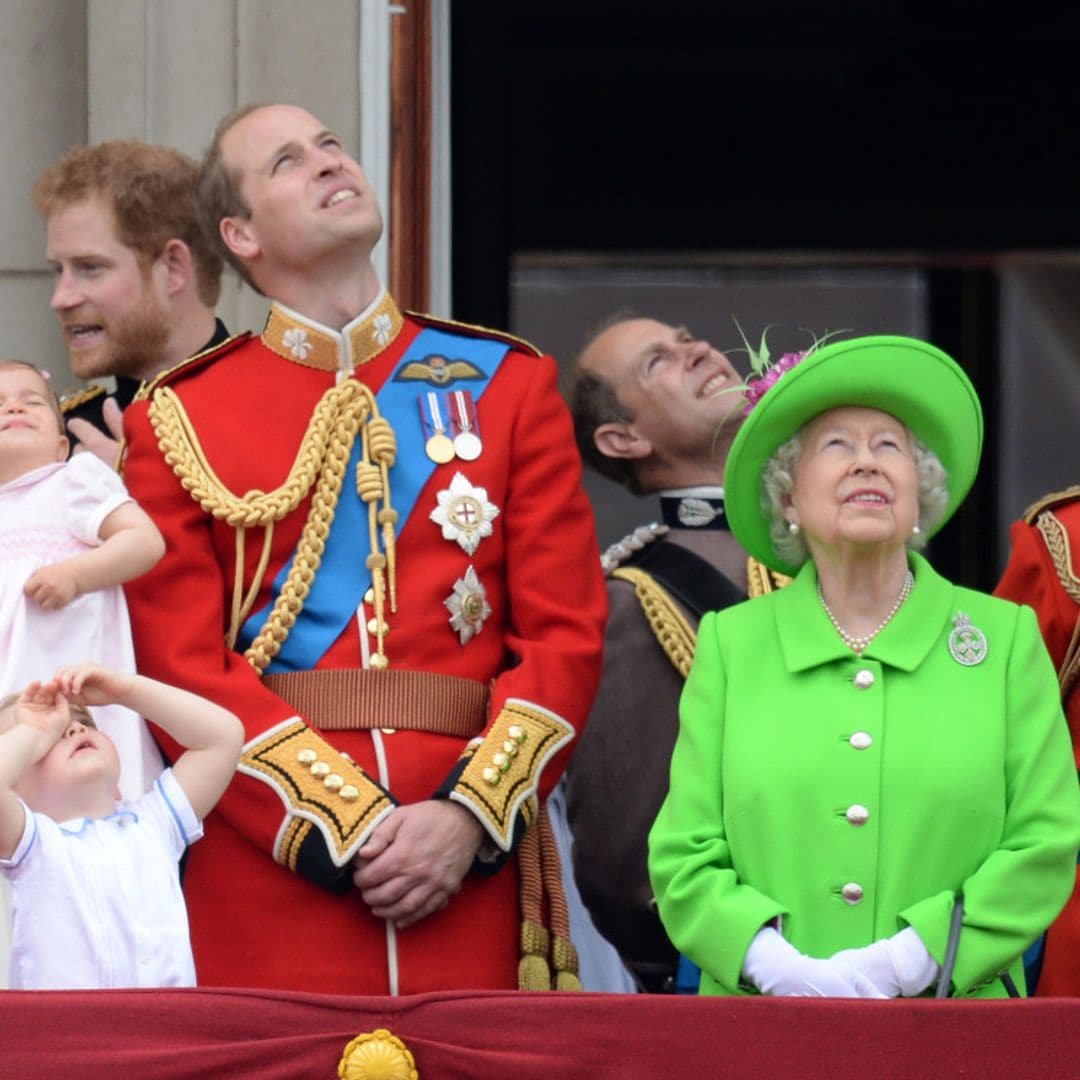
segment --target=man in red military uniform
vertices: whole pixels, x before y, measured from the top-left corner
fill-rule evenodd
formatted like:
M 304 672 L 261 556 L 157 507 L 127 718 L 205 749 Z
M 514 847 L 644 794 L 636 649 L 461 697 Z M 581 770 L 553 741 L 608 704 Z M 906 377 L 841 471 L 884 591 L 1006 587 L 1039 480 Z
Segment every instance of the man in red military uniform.
M 994 594 L 1034 607 L 1047 648 L 1058 670 L 1064 708 L 1078 764 L 1080 768 L 1080 581 L 1080 486 L 1050 495 L 1036 502 L 1010 530 L 1011 554 L 1004 574 Z M 1047 932 L 1037 992 L 1040 996 L 1080 996 L 1080 873 L 1075 889 L 1061 914 Z
M 140 671 L 197 690 L 240 714 L 248 737 L 238 774 L 191 854 L 185 882 L 199 982 L 374 994 L 517 985 L 520 918 L 515 848 L 559 774 L 589 708 L 599 671 L 605 602 L 590 510 L 580 487 L 580 466 L 552 360 L 505 336 L 402 313 L 374 276 L 370 255 L 383 229 L 379 209 L 360 167 L 315 117 L 289 105 L 242 110 L 222 123 L 201 170 L 199 203 L 231 262 L 274 302 L 264 331 L 166 374 L 125 414 L 127 486 L 167 536 L 168 554 L 129 594 Z

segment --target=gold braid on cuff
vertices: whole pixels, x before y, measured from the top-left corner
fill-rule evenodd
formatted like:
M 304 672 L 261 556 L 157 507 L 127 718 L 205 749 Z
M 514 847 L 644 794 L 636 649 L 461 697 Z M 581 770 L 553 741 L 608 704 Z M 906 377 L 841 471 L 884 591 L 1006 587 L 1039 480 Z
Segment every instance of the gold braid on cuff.
M 482 739 L 473 740 L 468 747 L 466 764 L 450 795 L 451 799 L 467 806 L 479 819 L 495 844 L 503 851 L 509 851 L 512 846 L 516 816 L 520 812 L 527 826 L 535 817 L 535 795 L 542 770 L 553 755 L 574 736 L 574 729 L 569 723 L 546 709 L 518 699 L 507 699 L 494 722 Z
M 275 860 L 295 871 L 300 844 L 313 825 L 323 834 L 331 860 L 339 867 L 348 862 L 373 828 L 394 806 L 389 796 L 358 767 L 331 746 L 301 720 L 293 720 L 273 729 L 247 748 L 238 766 L 238 771 L 261 780 L 275 789 L 287 808 L 287 818 L 275 848 Z

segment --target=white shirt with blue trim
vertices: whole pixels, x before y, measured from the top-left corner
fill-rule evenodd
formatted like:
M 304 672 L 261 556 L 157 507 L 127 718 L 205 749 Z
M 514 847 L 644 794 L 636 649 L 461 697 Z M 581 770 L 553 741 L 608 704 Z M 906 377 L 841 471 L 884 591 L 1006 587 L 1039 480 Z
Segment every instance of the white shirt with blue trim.
M 13 920 L 10 984 L 13 989 L 66 989 L 195 986 L 195 974 L 186 909 L 179 880 L 178 861 L 186 847 L 202 836 L 202 826 L 171 770 L 165 770 L 146 794 L 134 802 L 118 802 L 115 813 L 102 819 L 82 818 L 59 823 L 26 807 L 24 832 L 11 859 L 0 859 L 0 868 L 13 885 Z

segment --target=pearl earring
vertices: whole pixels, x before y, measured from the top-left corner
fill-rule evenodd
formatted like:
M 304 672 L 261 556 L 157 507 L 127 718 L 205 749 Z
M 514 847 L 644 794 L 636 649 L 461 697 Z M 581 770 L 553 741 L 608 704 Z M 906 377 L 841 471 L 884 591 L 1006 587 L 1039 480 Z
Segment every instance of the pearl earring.
M 800 527 L 796 521 L 790 521 L 787 526 L 789 532 L 792 536 L 799 535 Z
M 921 534 L 921 529 L 917 521 L 913 526 L 912 531 L 912 535 L 917 536 Z

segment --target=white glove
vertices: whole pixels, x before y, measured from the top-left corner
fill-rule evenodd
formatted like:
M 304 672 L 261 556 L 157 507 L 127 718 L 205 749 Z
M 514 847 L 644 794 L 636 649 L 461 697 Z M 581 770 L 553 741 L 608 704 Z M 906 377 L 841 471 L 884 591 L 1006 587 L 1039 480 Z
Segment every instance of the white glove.
M 817 959 L 802 954 L 771 927 L 764 927 L 754 937 L 744 959 L 742 977 L 765 994 L 779 996 L 855 997 L 880 998 L 884 996 L 865 975 L 851 965 L 833 959 Z
M 889 938 L 878 940 L 865 947 L 844 950 L 835 954 L 832 959 L 855 968 L 867 978 L 884 997 L 914 997 L 927 989 L 940 975 L 940 967 L 930 954 L 916 931 L 910 926 Z

